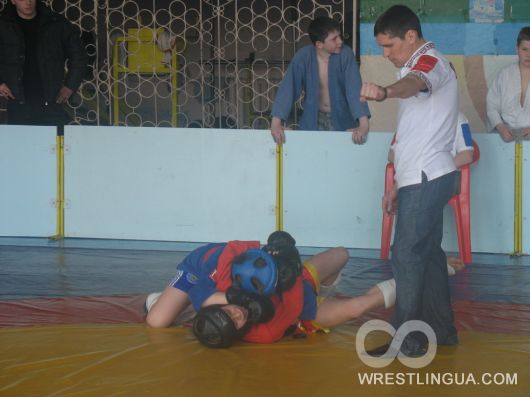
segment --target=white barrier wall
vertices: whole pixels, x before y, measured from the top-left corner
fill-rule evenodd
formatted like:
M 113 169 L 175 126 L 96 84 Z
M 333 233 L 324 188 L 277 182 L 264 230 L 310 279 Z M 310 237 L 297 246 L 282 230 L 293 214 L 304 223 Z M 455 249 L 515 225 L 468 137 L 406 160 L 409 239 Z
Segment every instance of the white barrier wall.
M 347 247 L 368 248 L 380 248 L 380 243 L 382 214 L 381 207 L 381 199 L 384 188 L 384 173 L 392 134 L 370 134 L 367 142 L 363 145 L 354 145 L 351 139 L 351 134 L 344 132 L 295 132 L 287 132 L 283 167 L 284 175 L 284 228 L 296 237 L 297 243 L 303 246 L 311 246 L 324 247 L 340 245 Z
M 268 131 L 99 127 L 66 127 L 65 132 L 65 172 L 66 186 L 65 233 L 67 237 L 186 241 L 225 241 L 231 239 L 264 239 L 275 227 L 275 147 Z
M 472 251 L 477 252 L 512 253 L 514 248 L 514 213 L 515 143 L 504 143 L 497 134 L 474 134 L 473 138 L 478 144 L 481 154 L 480 160 L 471 169 L 471 227 Z M 457 246 L 453 212 L 451 208 L 446 208 L 444 223 L 445 236 L 444 240 L 448 249 L 457 251 Z M 530 179 L 528 174 L 525 184 L 530 187 Z
M 287 142 L 284 148 L 284 227 L 296 236 L 298 244 L 305 246 L 326 246 L 342 245 L 346 247 L 380 249 L 382 213 L 381 200 L 384 188 L 384 176 L 388 149 L 392 133 L 370 133 L 368 142 L 361 146 L 352 144 L 350 134 L 339 132 L 292 132 L 287 134 Z M 472 167 L 471 191 L 472 251 L 477 252 L 513 253 L 514 195 L 514 143 L 506 144 L 495 134 L 475 134 L 474 138 L 479 146 L 481 153 L 481 160 Z M 451 207 L 447 206 L 444 218 L 444 248 L 450 251 L 458 251 L 454 213 Z M 530 176 L 527 171 L 523 184 L 528 191 L 523 197 L 530 197 Z M 525 229 L 530 231 L 530 223 L 525 216 Z M 528 236 L 523 245 L 527 251 L 530 243 Z M 530 206 L 525 204 L 526 210 L 530 212 Z
M 55 203 L 57 184 L 56 127 L 36 127 L 0 125 L 0 236 L 48 237 L 56 234 L 56 212 Z
M 268 131 L 98 127 L 69 126 L 65 131 L 65 235 L 71 237 L 202 242 L 235 239 L 264 239 L 275 228 L 276 172 L 275 147 Z M 387 151 L 391 137 L 390 133 L 370 133 L 368 142 L 363 146 L 353 145 L 349 134 L 340 132 L 296 132 L 288 132 L 284 152 L 284 229 L 292 232 L 300 246 L 343 246 L 354 248 L 379 249 L 381 232 L 381 202 Z M 55 128 L 0 126 L 0 236 L 26 236 L 45 237 L 56 234 L 56 175 Z M 474 134 L 481 151 L 481 159 L 472 169 L 471 187 L 472 243 L 474 252 L 512 253 L 513 249 L 514 169 L 514 143 L 504 144 L 496 134 Z M 525 252 L 530 251 L 530 174 L 527 170 L 530 151 L 530 142 L 524 142 L 523 203 L 523 247 Z M 458 251 L 452 208 L 446 208 L 444 246 L 451 251 Z

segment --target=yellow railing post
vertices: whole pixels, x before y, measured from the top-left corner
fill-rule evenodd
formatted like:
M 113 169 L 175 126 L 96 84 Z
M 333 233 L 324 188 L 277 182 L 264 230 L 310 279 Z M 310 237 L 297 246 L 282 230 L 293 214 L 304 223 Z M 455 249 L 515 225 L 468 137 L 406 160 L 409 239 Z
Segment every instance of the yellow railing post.
M 518 142 L 515 145 L 515 188 L 514 211 L 514 249 L 513 256 L 520 256 L 523 254 L 522 233 L 523 215 L 522 207 L 523 169 L 523 156 L 522 143 Z
M 283 230 L 283 145 L 280 144 L 276 146 L 276 230 Z
M 56 140 L 57 171 L 57 181 L 56 204 L 56 234 L 49 238 L 55 240 L 60 240 L 64 238 L 64 167 L 64 136 L 60 135 L 57 135 Z

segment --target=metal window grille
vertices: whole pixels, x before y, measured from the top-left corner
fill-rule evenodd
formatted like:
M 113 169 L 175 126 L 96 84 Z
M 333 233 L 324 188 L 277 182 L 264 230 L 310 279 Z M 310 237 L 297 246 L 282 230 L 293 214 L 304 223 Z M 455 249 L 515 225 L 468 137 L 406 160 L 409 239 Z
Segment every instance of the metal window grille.
M 269 128 L 270 112 L 276 91 L 291 58 L 299 47 L 310 43 L 306 33 L 307 26 L 314 17 L 324 15 L 332 17 L 343 25 L 345 41 L 355 48 L 356 42 L 354 28 L 357 12 L 357 1 L 327 0 L 311 1 L 299 0 L 45 0 L 46 4 L 79 27 L 90 58 L 86 81 L 68 103 L 67 107 L 72 119 L 71 124 L 236 128 Z M 295 108 L 290 124 L 296 125 L 297 113 Z M 0 9 L 4 7 L 6 0 L 0 0 Z

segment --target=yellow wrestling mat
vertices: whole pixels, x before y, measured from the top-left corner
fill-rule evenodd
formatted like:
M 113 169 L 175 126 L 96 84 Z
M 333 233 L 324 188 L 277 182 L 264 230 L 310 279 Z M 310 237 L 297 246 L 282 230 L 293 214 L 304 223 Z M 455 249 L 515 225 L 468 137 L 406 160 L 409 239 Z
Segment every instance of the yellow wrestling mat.
M 387 396 L 478 396 L 530 396 L 530 338 L 526 336 L 460 331 L 460 344 L 456 347 L 440 347 L 433 363 L 420 370 L 409 369 L 397 361 L 382 369 L 373 369 L 360 362 L 355 349 L 355 326 L 347 325 L 336 329 L 328 335 L 319 334 L 303 339 L 284 338 L 281 342 L 269 345 L 239 344 L 229 349 L 213 350 L 198 344 L 188 328 L 180 327 L 158 330 L 150 329 L 142 325 L 68 325 L 58 326 L 13 327 L 0 329 L 0 396 L 20 397 L 43 396 L 63 397 L 102 396 L 181 396 L 185 397 L 224 396 L 276 397 L 285 396 L 330 396 L 334 397 Z M 378 376 L 378 384 L 362 384 L 360 377 Z M 375 335 L 367 341 L 367 347 L 381 342 L 382 335 Z M 428 384 L 431 377 L 441 379 L 442 384 Z M 507 385 L 515 380 L 517 385 Z

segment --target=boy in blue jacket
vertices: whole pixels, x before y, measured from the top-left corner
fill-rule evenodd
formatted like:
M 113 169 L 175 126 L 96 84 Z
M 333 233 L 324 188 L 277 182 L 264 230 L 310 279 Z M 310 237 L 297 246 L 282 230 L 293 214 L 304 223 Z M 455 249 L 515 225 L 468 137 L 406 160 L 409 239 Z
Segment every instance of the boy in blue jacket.
M 276 96 L 272 109 L 271 133 L 276 143 L 281 144 L 285 142 L 284 123 L 288 118 L 293 105 L 304 92 L 303 107 L 304 111 L 299 122 L 299 129 L 311 131 L 348 131 L 352 133 L 352 140 L 357 144 L 364 144 L 369 128 L 369 120 L 370 114 L 367 104 L 360 101 L 360 91 L 362 83 L 357 63 L 352 49 L 344 45 L 339 24 L 327 17 L 318 17 L 309 24 L 308 33 L 313 44 L 301 48 L 294 56 L 285 74 Z

